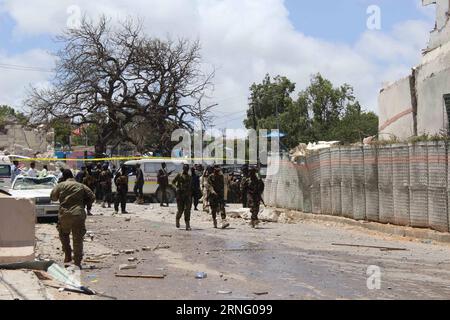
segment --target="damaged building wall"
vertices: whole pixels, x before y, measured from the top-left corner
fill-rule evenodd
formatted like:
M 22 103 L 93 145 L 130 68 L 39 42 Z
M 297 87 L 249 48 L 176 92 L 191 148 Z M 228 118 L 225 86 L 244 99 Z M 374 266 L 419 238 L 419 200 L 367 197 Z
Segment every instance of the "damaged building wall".
M 450 42 L 444 46 L 437 48 L 430 52 L 425 56 L 422 64 L 417 69 L 417 77 L 416 86 L 418 102 L 418 112 L 417 117 L 418 131 L 418 135 L 427 134 L 448 134 L 448 119 L 447 112 L 444 101 L 444 94 L 450 94 Z
M 0 133 L 0 148 L 12 154 L 16 154 L 30 157 L 34 157 L 38 154 L 46 154 L 50 153 L 53 154 L 54 144 L 54 134 L 53 130 L 39 129 L 27 129 L 20 125 L 7 125 L 4 131 Z
M 431 135 L 448 134 L 448 111 L 450 107 L 445 105 L 444 96 L 450 93 L 450 29 L 449 16 L 450 0 L 423 0 L 423 5 L 436 4 L 437 14 L 436 27 L 431 33 L 428 47 L 425 51 L 420 65 L 414 68 L 410 76 L 400 80 L 382 89 L 379 98 L 379 108 L 380 124 L 379 131 L 381 140 L 388 140 L 394 137 L 404 141 L 412 136 L 427 134 Z
M 406 139 L 415 135 L 414 124 L 414 111 L 411 94 L 411 77 L 407 77 L 386 87 L 381 91 L 379 96 L 380 116 L 380 138 L 388 140 L 394 136 L 401 139 Z

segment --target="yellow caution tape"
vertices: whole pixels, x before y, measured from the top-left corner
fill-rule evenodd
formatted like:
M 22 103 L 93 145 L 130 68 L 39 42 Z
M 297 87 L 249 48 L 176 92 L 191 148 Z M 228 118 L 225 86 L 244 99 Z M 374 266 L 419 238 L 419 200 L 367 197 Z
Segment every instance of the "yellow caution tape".
M 231 159 L 223 158 L 182 158 L 160 157 L 113 157 L 109 158 L 50 158 L 23 158 L 17 159 L 17 161 L 24 162 L 31 162 L 35 161 L 40 162 L 62 162 L 73 161 L 90 162 L 113 161 L 121 161 L 144 160 L 152 160 L 175 161 L 228 161 Z M 241 161 L 243 160 L 237 159 L 233 159 L 233 161 Z M 13 161 L 15 157 L 11 157 Z

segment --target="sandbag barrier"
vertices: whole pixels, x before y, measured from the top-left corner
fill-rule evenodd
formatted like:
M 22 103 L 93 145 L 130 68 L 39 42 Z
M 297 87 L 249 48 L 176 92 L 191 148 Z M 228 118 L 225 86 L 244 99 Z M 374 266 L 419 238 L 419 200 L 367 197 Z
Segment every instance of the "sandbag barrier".
M 311 152 L 297 163 L 291 163 L 287 159 L 281 160 L 280 169 L 277 175 L 267 177 L 265 197 L 267 205 L 310 213 L 345 217 L 360 220 L 432 229 L 442 232 L 450 232 L 450 174 L 449 170 L 450 164 L 448 141 L 433 141 L 407 144 L 372 146 L 343 146 Z

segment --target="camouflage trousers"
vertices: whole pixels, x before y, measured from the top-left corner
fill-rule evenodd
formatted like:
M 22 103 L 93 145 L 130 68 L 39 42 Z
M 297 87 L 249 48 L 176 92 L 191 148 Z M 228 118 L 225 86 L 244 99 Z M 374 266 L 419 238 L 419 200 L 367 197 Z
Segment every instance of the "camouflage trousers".
M 64 215 L 59 215 L 59 220 L 57 226 L 57 228 L 61 242 L 63 251 L 67 257 L 71 257 L 72 253 L 72 248 L 70 242 L 70 234 L 72 234 L 73 246 L 73 258 L 76 265 L 80 265 L 83 258 L 83 245 L 84 237 L 86 233 L 86 225 L 85 227 L 86 215 L 74 215 L 66 214 Z
M 250 197 L 250 196 L 247 198 L 248 202 L 248 207 L 250 208 L 251 216 L 251 220 L 254 221 L 260 220 L 258 218 L 258 216 L 260 209 L 260 204 L 261 200 L 256 198 Z
M 223 200 L 217 199 L 212 199 L 211 197 L 210 202 L 210 204 L 212 216 L 215 221 L 217 219 L 217 215 L 220 211 L 220 213 L 222 220 L 226 220 L 225 203 Z
M 184 214 L 185 223 L 186 222 L 190 222 L 191 211 L 192 201 L 192 196 L 190 195 L 185 195 L 181 196 L 177 196 L 177 204 L 178 212 L 176 217 L 178 221 L 179 220 L 180 220 Z

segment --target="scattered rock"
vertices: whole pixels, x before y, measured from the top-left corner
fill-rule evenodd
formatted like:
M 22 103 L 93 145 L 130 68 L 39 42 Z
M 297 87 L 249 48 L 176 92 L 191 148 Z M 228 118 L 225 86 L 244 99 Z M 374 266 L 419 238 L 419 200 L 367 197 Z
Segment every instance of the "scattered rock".
M 259 296 L 263 295 L 267 295 L 270 293 L 265 291 L 263 292 L 254 292 L 254 294 Z
M 132 249 L 128 249 L 123 251 L 125 252 L 123 253 L 128 254 L 132 254 L 136 251 Z
M 152 251 L 152 248 L 151 248 L 147 246 L 146 247 L 142 247 L 142 251 Z
M 131 218 L 130 217 L 126 217 L 125 220 L 125 222 L 130 222 L 131 220 Z
M 128 259 L 129 262 L 133 262 L 137 261 L 137 258 L 133 257 L 129 258 Z

